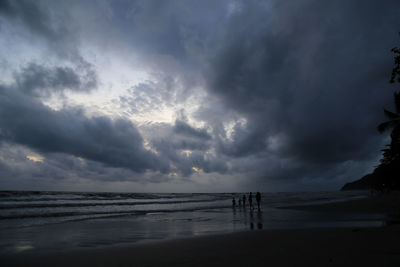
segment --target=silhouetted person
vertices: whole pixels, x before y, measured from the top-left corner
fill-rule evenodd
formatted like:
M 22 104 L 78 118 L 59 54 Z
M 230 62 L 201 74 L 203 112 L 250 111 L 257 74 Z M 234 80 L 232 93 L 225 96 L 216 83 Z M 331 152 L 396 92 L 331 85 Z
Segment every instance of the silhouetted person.
M 236 202 L 234 196 L 232 199 L 232 206 L 235 207 L 236 206 Z
M 257 192 L 256 195 L 256 199 L 259 212 L 260 211 L 261 197 L 261 196 L 260 192 Z
M 238 199 L 238 206 L 241 207 L 242 201 L 240 197 Z
M 250 209 L 253 209 L 253 207 L 252 203 L 253 199 L 252 193 L 251 191 L 248 198 L 249 204 Z
M 243 202 L 243 206 L 245 209 L 246 205 L 246 197 L 244 194 L 242 198 Z

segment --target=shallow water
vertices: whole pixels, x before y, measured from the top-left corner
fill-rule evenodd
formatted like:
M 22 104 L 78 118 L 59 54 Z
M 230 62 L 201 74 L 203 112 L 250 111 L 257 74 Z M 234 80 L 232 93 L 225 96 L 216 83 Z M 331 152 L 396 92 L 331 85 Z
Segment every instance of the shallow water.
M 366 192 L 324 192 L 302 193 L 262 193 L 262 211 L 252 210 L 248 207 L 238 206 L 232 209 L 232 196 L 236 197 L 236 203 L 242 194 L 223 193 L 219 194 L 150 194 L 116 193 L 80 193 L 58 192 L 30 192 L 2 191 L 0 195 L 0 253 L 19 253 L 30 250 L 56 250 L 94 247 L 166 239 L 251 230 L 314 227 L 366 227 L 383 226 L 386 215 L 378 214 L 355 214 L 328 212 L 320 212 L 279 209 L 275 207 L 322 203 L 366 197 Z

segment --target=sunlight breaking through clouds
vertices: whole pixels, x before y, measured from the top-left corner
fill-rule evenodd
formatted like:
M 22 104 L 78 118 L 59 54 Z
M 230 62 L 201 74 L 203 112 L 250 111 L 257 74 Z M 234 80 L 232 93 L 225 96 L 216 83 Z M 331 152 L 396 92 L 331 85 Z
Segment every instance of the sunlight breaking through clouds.
M 25 157 L 31 161 L 38 163 L 43 163 L 44 161 L 44 157 L 36 155 L 28 155 Z

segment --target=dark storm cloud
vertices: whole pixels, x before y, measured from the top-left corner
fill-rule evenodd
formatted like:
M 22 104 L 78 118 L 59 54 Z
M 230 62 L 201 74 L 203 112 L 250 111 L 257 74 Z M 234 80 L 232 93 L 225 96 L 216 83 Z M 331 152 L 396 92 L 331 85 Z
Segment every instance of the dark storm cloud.
M 274 2 L 268 10 L 258 3 L 244 4 L 242 9 L 230 19 L 221 36 L 221 44 L 217 54 L 210 62 L 211 68 L 206 72 L 210 93 L 218 95 L 227 107 L 240 113 L 247 119 L 246 126 L 240 125 L 235 128 L 232 142 L 221 142 L 219 147 L 222 153 L 236 157 L 240 157 L 267 152 L 279 155 L 282 159 L 293 158 L 304 164 L 337 164 L 351 159 L 360 160 L 376 158 L 382 138 L 375 130 L 380 118 L 381 107 L 390 101 L 391 93 L 387 86 L 392 62 L 390 48 L 396 44 L 397 32 L 400 28 L 400 24 L 397 19 L 400 9 L 396 1 L 388 1 L 384 3 L 374 1 L 352 2 L 337 1 L 328 3 L 321 3 L 317 1 L 301 1 L 289 4 Z M 274 140 L 280 141 L 279 148 L 273 152 Z
M 185 1 L 175 0 L 166 2 L 162 1 L 152 1 L 113 1 L 109 3 L 109 8 L 114 15 L 111 19 L 118 33 L 123 39 L 142 51 L 146 53 L 170 56 L 187 65 L 197 65 L 189 59 L 193 56 L 198 56 L 191 53 L 190 46 L 194 45 L 201 50 L 205 49 L 205 45 L 204 41 L 213 29 L 214 26 L 219 24 L 225 17 L 228 1 Z M 134 33 L 126 36 L 126 32 Z
M 0 145 L 0 183 L 3 188 L 17 188 L 22 190 L 26 189 L 30 190 L 34 189 L 41 190 L 54 190 L 53 184 L 61 183 L 65 183 L 65 190 L 69 189 L 68 184 L 71 184 L 71 179 L 78 183 L 82 181 L 80 177 L 85 178 L 86 182 L 94 182 L 138 181 L 150 181 L 156 183 L 169 181 L 167 177 L 161 173 L 154 172 L 156 174 L 147 178 L 144 174 L 140 174 L 127 168 L 112 167 L 103 163 L 86 159 L 85 160 L 63 153 L 58 153 L 44 154 L 43 162 L 35 162 L 27 158 L 27 155 L 32 155 L 33 151 L 24 146 L 3 142 Z M 87 190 L 95 190 L 94 184 Z
M 194 128 L 186 122 L 177 120 L 174 125 L 167 125 L 167 130 L 162 137 L 151 139 L 151 143 L 156 150 L 157 154 L 145 149 L 143 145 L 144 141 L 141 135 L 136 128 L 130 121 L 123 119 L 112 119 L 102 116 L 87 117 L 80 108 L 66 108 L 56 111 L 44 105 L 39 97 L 32 97 L 33 93 L 39 96 L 65 90 L 84 90 L 91 87 L 86 84 L 96 84 L 95 78 L 87 82 L 71 68 L 63 67 L 45 67 L 35 64 L 29 64 L 24 69 L 14 74 L 15 84 L 7 86 L 0 86 L 0 140 L 5 144 L 11 143 L 28 147 L 47 156 L 45 162 L 33 167 L 28 171 L 34 176 L 68 178 L 73 173 L 82 177 L 91 178 L 99 180 L 132 180 L 132 174 L 125 170 L 129 170 L 139 173 L 149 170 L 162 173 L 175 172 L 187 176 L 195 172 L 194 166 L 206 172 L 216 172 L 225 173 L 228 169 L 225 161 L 218 159 L 214 156 L 204 154 L 211 147 L 211 137 L 204 128 Z M 26 155 L 19 153 L 19 160 L 27 163 Z M 8 169 L 8 173 L 15 171 L 22 175 L 16 168 Z M 166 182 L 157 176 L 153 181 Z M 85 163 L 80 162 L 76 157 L 85 158 Z M 151 127 L 152 131 L 157 131 L 157 127 Z M 188 155 L 185 151 L 191 151 Z M 172 170 L 169 163 L 173 165 Z
M 32 77 L 31 72 L 24 71 L 17 76 L 22 82 L 10 87 L 0 86 L 0 140 L 27 146 L 43 153 L 63 153 L 103 163 L 109 166 L 126 168 L 138 172 L 142 172 L 149 169 L 153 170 L 168 171 L 168 163 L 157 158 L 155 154 L 144 149 L 142 137 L 133 124 L 127 120 L 122 119 L 112 120 L 106 117 L 86 117 L 82 110 L 72 108 L 55 111 L 44 105 L 37 99 L 25 94 L 31 88 L 35 88 L 39 85 L 50 83 L 52 87 L 64 86 L 67 80 L 71 83 L 70 79 L 62 79 L 49 81 L 45 81 L 49 73 L 58 73 L 59 69 L 55 68 L 51 71 L 36 71 Z M 21 88 L 22 84 L 28 88 Z M 74 73 L 72 76 L 76 78 Z
M 392 102 L 392 91 L 389 82 L 392 63 L 391 48 L 399 43 L 397 33 L 400 29 L 398 1 L 337 1 L 323 2 L 315 0 L 284 1 L 172 1 L 164 2 L 147 0 L 102 2 L 74 1 L 66 3 L 55 1 L 0 1 L 1 28 L 9 27 L 22 39 L 49 47 L 49 52 L 70 63 L 61 67 L 50 67 L 41 63 L 26 65 L 15 76 L 15 84 L 1 86 L 0 91 L 0 137 L 3 143 L 19 144 L 40 152 L 53 155 L 55 159 L 36 173 L 50 176 L 75 170 L 77 176 L 103 180 L 117 176 L 122 180 L 133 172 L 153 171 L 153 182 L 160 182 L 167 172 L 189 176 L 199 169 L 206 173 L 214 172 L 232 175 L 242 175 L 254 186 L 263 186 L 262 181 L 297 184 L 314 179 L 321 181 L 335 179 L 341 183 L 363 173 L 376 163 L 385 138 L 375 130 L 383 118 L 382 109 Z M 149 80 L 132 86 L 127 94 L 121 95 L 112 104 L 117 106 L 117 113 L 137 118 L 142 115 L 147 124 L 138 126 L 142 135 L 130 121 L 123 119 L 113 120 L 102 116 L 86 117 L 83 110 L 71 108 L 55 111 L 44 105 L 39 98 L 63 90 L 88 91 L 100 84 L 94 71 L 95 67 L 80 55 L 80 50 L 93 57 L 93 64 L 100 67 L 104 50 L 104 61 L 113 63 L 113 56 L 120 56 L 129 65 L 132 60 L 149 76 Z M 148 114 L 162 112 L 165 107 L 173 109 L 178 106 L 190 109 L 190 121 L 180 117 L 173 124 L 156 124 Z M 187 105 L 198 99 L 202 103 L 197 111 Z M 197 128 L 189 124 L 193 119 L 201 121 L 205 128 Z M 83 165 L 77 157 L 85 158 L 88 165 Z
M 72 15 L 72 2 L 69 3 L 57 1 L 43 1 L 17 0 L 15 1 L 3 0 L 0 6 L 0 21 L 1 25 L 0 30 L 3 34 L 10 31 L 3 31 L 3 28 L 8 28 L 17 35 L 9 37 L 19 37 L 26 41 L 27 44 L 32 43 L 33 47 L 47 48 L 47 52 L 50 58 L 55 55 L 59 59 L 68 61 L 80 68 L 86 68 L 92 65 L 80 54 L 79 47 L 81 43 L 81 38 L 84 38 Z
M 45 8 L 38 5 L 38 2 L 20 0 L 12 1 L 6 0 L 2 0 L 0 4 L 0 15 L 2 15 L 20 22 L 26 27 L 31 30 L 34 34 L 38 34 L 46 38 L 53 39 L 51 40 L 59 39 L 63 33 L 58 29 L 52 28 L 51 20 L 50 16 L 48 12 L 46 12 Z
M 166 139 L 166 138 L 154 140 L 153 139 L 152 144 L 162 158 L 166 158 L 170 160 L 173 166 L 172 169 L 183 176 L 188 176 L 194 173 L 195 171 L 194 167 L 202 170 L 207 173 L 213 172 L 226 173 L 229 171 L 226 161 L 219 158 L 214 155 L 210 155 L 205 152 L 209 147 L 209 144 L 205 144 L 190 140 L 180 140 L 176 137 Z
M 206 140 L 210 140 L 212 138 L 211 137 L 207 132 L 205 129 L 196 129 L 192 127 L 187 123 L 183 121 L 177 120 L 176 121 L 174 127 L 174 131 L 175 133 L 183 135 L 192 137 Z
M 81 75 L 78 75 L 76 71 L 69 67 L 57 67 L 51 68 L 42 66 L 34 63 L 30 63 L 19 72 L 15 74 L 15 78 L 17 86 L 26 93 L 32 94 L 47 95 L 53 92 L 57 92 L 65 90 L 78 91 L 86 92 L 96 87 L 98 83 L 96 73 L 92 70 L 91 66 L 88 66 L 82 70 Z
M 197 129 L 190 125 L 186 122 L 177 120 L 173 126 L 165 123 L 150 125 L 141 129 L 149 139 L 152 147 L 158 152 L 158 156 L 169 160 L 172 166 L 171 170 L 183 176 L 189 176 L 195 172 L 197 167 L 206 173 L 216 172 L 224 174 L 229 172 L 229 168 L 227 164 L 227 159 L 222 156 L 220 157 L 208 151 L 213 148 L 213 141 L 209 135 L 204 135 L 205 129 Z M 185 125 L 184 129 L 190 128 L 190 131 L 176 132 L 176 126 L 180 127 L 181 123 Z

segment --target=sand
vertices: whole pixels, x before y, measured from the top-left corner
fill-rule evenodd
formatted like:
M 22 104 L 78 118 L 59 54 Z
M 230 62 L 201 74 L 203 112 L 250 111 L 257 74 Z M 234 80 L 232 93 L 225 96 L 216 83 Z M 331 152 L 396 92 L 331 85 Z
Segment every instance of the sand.
M 231 234 L 155 242 L 146 244 L 118 247 L 40 254 L 23 253 L 20 257 L 2 258 L 2 266 L 376 266 L 400 266 L 400 227 L 394 226 L 381 228 L 369 229 L 312 229 L 261 231 L 253 231 Z
M 162 241 L 122 246 L 41 253 L 24 252 L 16 256 L 5 256 L 1 258 L 1 266 L 375 266 L 400 266 L 400 225 L 391 225 L 379 228 L 332 228 L 281 230 L 246 231 L 238 233 Z M 375 212 L 390 209 L 390 212 L 396 212 L 398 204 L 392 204 L 382 205 L 390 201 L 399 201 L 396 195 L 379 198 L 352 201 L 344 203 L 327 204 L 316 206 L 301 206 L 302 209 L 344 210 L 349 212 L 364 211 Z
M 366 198 L 362 199 L 358 199 L 344 202 L 336 202 L 318 205 L 297 206 L 283 207 L 279 208 L 290 209 L 306 210 L 319 211 L 325 211 L 352 212 L 373 213 L 400 214 L 400 192 L 393 192 L 387 194 L 379 195 L 377 194 L 373 196 Z

